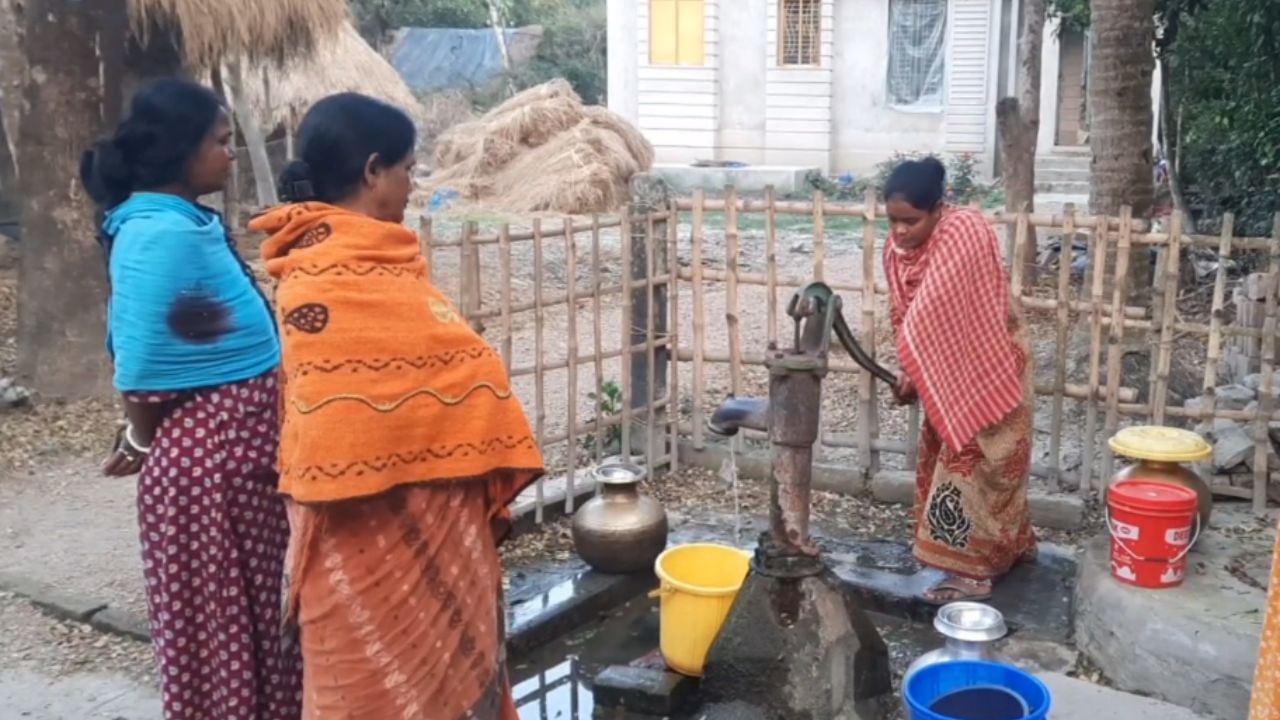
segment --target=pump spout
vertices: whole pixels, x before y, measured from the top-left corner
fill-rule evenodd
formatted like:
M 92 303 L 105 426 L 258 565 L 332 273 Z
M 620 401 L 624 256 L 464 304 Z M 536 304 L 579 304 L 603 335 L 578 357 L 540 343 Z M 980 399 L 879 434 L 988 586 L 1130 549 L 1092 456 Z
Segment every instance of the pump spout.
M 734 437 L 742 428 L 764 431 L 768 430 L 769 402 L 767 398 L 749 397 L 740 398 L 730 396 L 714 412 L 708 422 L 708 428 L 712 433 L 726 437 Z

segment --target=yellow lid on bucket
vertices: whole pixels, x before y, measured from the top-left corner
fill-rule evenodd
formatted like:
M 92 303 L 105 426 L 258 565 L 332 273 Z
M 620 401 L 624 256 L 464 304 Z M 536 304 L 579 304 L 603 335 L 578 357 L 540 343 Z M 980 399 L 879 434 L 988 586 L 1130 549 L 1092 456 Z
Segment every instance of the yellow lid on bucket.
M 1135 459 L 1175 463 L 1196 462 L 1212 456 L 1213 451 L 1209 443 L 1196 433 L 1181 429 L 1159 426 L 1137 426 L 1120 430 L 1109 441 L 1110 448 L 1116 454 Z

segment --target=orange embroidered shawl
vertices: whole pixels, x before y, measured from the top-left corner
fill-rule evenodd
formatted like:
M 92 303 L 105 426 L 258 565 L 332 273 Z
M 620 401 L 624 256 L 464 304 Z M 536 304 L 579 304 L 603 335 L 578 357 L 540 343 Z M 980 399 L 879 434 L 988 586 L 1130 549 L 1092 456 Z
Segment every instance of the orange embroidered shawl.
M 280 490 L 301 502 L 330 501 L 377 494 L 397 485 L 501 476 L 501 494 L 513 495 L 543 472 L 543 460 L 520 402 L 514 395 L 501 358 L 465 321 L 440 291 L 433 286 L 415 234 L 408 229 L 318 202 L 283 206 L 254 219 L 249 227 L 271 234 L 261 248 L 270 274 L 277 279 L 276 311 L 282 337 L 283 419 L 279 452 Z M 501 508 L 513 497 L 492 498 Z

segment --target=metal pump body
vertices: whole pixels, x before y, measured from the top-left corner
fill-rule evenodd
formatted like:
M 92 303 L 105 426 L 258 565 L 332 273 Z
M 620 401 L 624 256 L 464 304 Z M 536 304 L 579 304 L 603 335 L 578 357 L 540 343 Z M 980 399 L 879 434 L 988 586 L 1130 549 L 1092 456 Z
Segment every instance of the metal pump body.
M 892 692 L 887 647 L 865 612 L 825 564 L 809 533 L 813 447 L 818 438 L 822 380 L 827 372 L 831 337 L 833 332 L 859 363 L 885 381 L 893 382 L 892 374 L 877 365 L 858 345 L 841 314 L 841 300 L 827 285 L 815 282 L 795 293 L 786 310 L 795 323 L 794 346 L 785 352 L 770 346 L 766 363 L 770 377 L 768 398 L 731 398 L 714 413 L 709 424 L 712 431 L 729 437 L 742 428 L 767 430 L 772 450 L 769 530 L 761 535 L 748 577 L 721 632 L 711 650 L 701 691 L 705 704 L 745 701 L 772 718 L 791 720 L 880 720 L 884 702 Z

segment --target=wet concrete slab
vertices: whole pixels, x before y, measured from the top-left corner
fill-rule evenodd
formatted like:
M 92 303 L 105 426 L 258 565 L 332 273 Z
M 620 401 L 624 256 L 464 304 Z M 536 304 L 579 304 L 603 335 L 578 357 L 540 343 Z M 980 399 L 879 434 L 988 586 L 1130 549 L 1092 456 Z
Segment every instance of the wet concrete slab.
M 88 673 L 56 678 L 32 672 L 0 670 L 0 718 L 18 720 L 127 720 L 162 720 L 161 702 L 156 689 L 116 675 Z
M 925 601 L 921 595 L 945 576 L 941 571 L 923 566 L 914 558 L 908 545 L 887 540 L 860 540 L 819 528 L 812 532 L 833 571 L 853 592 L 863 599 L 867 610 L 921 622 L 930 622 L 937 608 Z M 1069 642 L 1072 632 L 1072 607 L 1076 562 L 1073 552 L 1043 544 L 1037 561 L 1018 566 L 996 586 L 993 598 L 988 602 L 1004 614 L 1012 635 L 1022 639 L 1061 643 Z M 712 517 L 677 521 L 672 535 L 671 545 L 689 542 L 718 542 L 748 549 L 754 547 L 757 537 L 765 528 L 762 520 L 744 518 L 742 535 L 735 537 L 733 517 Z
M 512 601 L 507 604 L 507 649 L 510 654 L 517 657 L 594 622 L 609 611 L 657 587 L 657 579 L 650 573 L 627 575 L 612 575 L 589 570 L 580 570 L 554 584 L 546 585 L 541 578 L 535 577 L 524 583 L 513 582 Z

